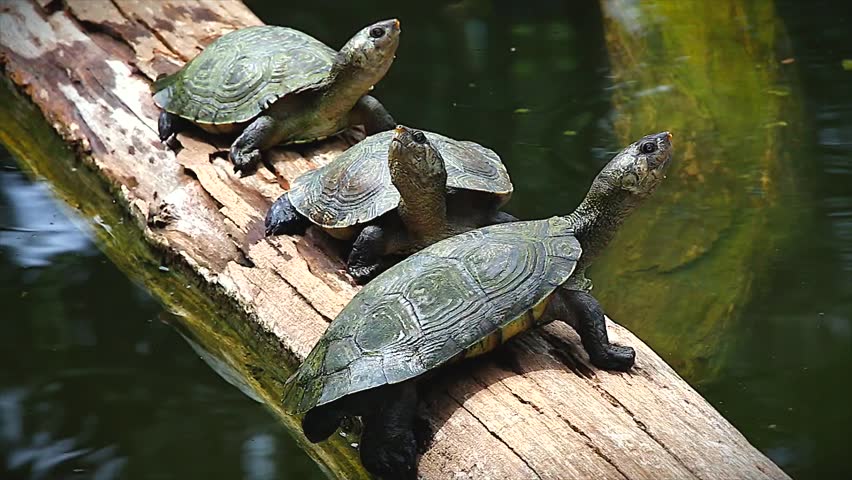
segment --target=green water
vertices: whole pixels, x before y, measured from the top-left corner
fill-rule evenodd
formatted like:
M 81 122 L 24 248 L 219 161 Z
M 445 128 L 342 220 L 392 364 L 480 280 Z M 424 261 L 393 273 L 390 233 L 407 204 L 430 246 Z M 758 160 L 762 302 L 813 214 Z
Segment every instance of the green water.
M 730 2 L 731 29 L 722 29 L 711 14 L 682 19 L 670 2 L 646 2 L 647 8 L 621 8 L 621 28 L 608 22 L 595 2 L 464 2 L 446 6 L 387 1 L 345 5 L 327 0 L 308 1 L 298 9 L 267 0 L 248 2 L 265 22 L 295 26 L 340 47 L 356 28 L 379 18 L 400 17 L 403 35 L 397 61 L 375 92 L 399 122 L 481 142 L 502 154 L 517 187 L 509 211 L 529 219 L 572 210 L 605 160 L 634 129 L 674 130 L 680 160 L 646 217 L 625 227 L 626 251 L 611 251 L 592 279 L 614 317 L 646 340 L 755 444 L 795 478 L 852 478 L 848 371 L 852 365 L 852 88 L 852 71 L 843 70 L 842 59 L 852 59 L 852 14 L 843 2 L 775 2 Z M 0 360 L 0 478 L 182 479 L 187 478 L 323 478 L 321 473 L 264 408 L 217 375 L 171 326 L 180 322 L 99 253 L 91 221 L 53 198 L 45 183 L 29 180 L 4 151 L 0 165 L 0 302 L 3 306 Z M 650 307 L 633 302 L 636 297 L 671 306 L 664 316 L 630 316 Z M 630 281 L 636 294 L 620 301 L 618 295 Z M 630 56 L 614 57 L 618 45 L 630 47 Z M 641 261 L 651 258 L 654 268 L 641 269 Z

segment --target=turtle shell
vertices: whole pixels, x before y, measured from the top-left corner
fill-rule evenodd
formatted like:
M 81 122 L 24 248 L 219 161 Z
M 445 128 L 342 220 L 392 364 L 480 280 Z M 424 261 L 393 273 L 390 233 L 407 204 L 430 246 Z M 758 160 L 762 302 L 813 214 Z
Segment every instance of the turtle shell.
M 274 102 L 287 94 L 314 86 L 327 79 L 336 52 L 318 40 L 302 32 L 290 28 L 274 26 L 255 26 L 233 31 L 219 38 L 177 72 L 156 82 L 154 98 L 156 104 L 168 112 L 202 125 L 217 125 L 243 123 L 257 116 Z
M 475 230 L 438 242 L 392 267 L 365 286 L 337 316 L 296 373 L 285 386 L 284 404 L 287 411 L 298 414 L 361 391 L 405 381 L 452 361 L 484 353 L 516 334 L 535 325 L 544 311 L 551 294 L 573 274 L 582 249 L 566 219 L 554 217 L 544 220 L 499 224 Z
M 400 194 L 392 183 L 387 158 L 393 131 L 386 131 L 371 136 L 351 147 L 327 165 L 308 172 L 296 179 L 289 193 L 290 202 L 303 215 L 316 224 L 329 229 L 341 229 L 368 222 L 396 208 L 400 200 Z M 477 191 L 495 194 L 500 198 L 500 206 L 508 200 L 513 189 L 508 173 L 499 156 L 493 151 L 474 142 L 455 140 L 436 133 L 424 132 L 431 143 L 442 154 L 447 172 L 447 184 L 449 188 Z

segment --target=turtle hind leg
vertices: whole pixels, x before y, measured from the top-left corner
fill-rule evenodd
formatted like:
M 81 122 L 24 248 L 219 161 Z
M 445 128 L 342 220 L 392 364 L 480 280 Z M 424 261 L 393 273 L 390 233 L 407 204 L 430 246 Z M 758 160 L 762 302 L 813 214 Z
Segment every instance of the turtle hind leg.
M 176 138 L 176 134 L 183 130 L 187 125 L 187 121 L 178 116 L 163 110 L 160 114 L 158 120 L 158 134 L 161 141 L 170 149 L 175 150 L 178 144 Z
M 338 428 L 344 415 L 334 403 L 310 409 L 302 419 L 302 429 L 307 439 L 314 444 L 325 440 L 333 434 Z
M 369 472 L 385 479 L 415 480 L 417 476 L 416 458 L 417 454 L 417 443 L 414 430 L 417 402 L 416 384 L 412 382 L 405 382 L 401 384 L 389 385 L 376 389 L 374 399 L 381 398 L 381 406 L 362 416 L 364 425 L 359 450 L 362 463 Z
M 289 235 L 298 234 L 303 234 L 309 225 L 310 221 L 298 212 L 289 200 L 289 193 L 284 193 L 275 201 L 266 214 L 264 222 L 266 236 L 279 235 L 285 234 Z
M 229 156 L 234 166 L 234 170 L 239 173 L 244 174 L 254 168 L 262 159 L 261 149 L 265 149 L 276 144 L 280 136 L 280 130 L 278 122 L 270 116 L 266 115 L 257 118 L 245 128 L 233 143 L 230 149 Z
M 577 331 L 593 365 L 604 370 L 627 371 L 635 364 L 635 351 L 632 347 L 616 345 L 609 342 L 603 309 L 597 300 L 588 292 L 575 290 L 560 289 L 560 297 L 565 303 L 564 308 L 568 310 L 564 312 L 557 312 L 557 318 L 566 318 L 562 313 L 577 320 L 574 327 Z
M 348 272 L 358 284 L 365 284 L 381 272 L 382 268 L 382 258 L 385 254 L 387 243 L 387 236 L 385 231 L 381 226 L 375 225 L 369 225 L 362 230 L 356 239 L 348 258 L 347 267 Z

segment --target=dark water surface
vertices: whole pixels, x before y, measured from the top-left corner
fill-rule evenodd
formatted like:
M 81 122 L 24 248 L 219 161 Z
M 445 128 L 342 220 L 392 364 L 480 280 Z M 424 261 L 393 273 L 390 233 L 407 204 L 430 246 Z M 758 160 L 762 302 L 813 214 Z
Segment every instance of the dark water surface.
M 0 478 L 56 478 L 229 479 L 322 478 L 322 474 L 265 409 L 215 374 L 168 323 L 177 322 L 151 296 L 120 273 L 97 249 L 87 220 L 52 197 L 46 184 L 26 178 L 4 150 L 0 162 L 0 361 Z M 721 148 L 724 158 L 735 158 L 743 144 L 767 128 L 778 128 L 781 148 L 792 153 L 791 183 L 779 193 L 775 209 L 796 222 L 768 223 L 775 241 L 772 251 L 743 268 L 760 270 L 742 297 L 709 325 L 725 333 L 692 349 L 669 348 L 691 325 L 641 325 L 622 313 L 615 318 L 649 342 L 756 445 L 796 479 L 852 478 L 850 461 L 852 333 L 852 72 L 843 68 L 843 59 L 852 60 L 852 16 L 844 2 L 798 2 L 783 0 L 775 3 L 774 46 L 780 58 L 792 58 L 784 77 L 760 92 L 742 92 L 747 96 L 770 94 L 799 107 L 800 119 L 780 118 L 772 125 L 758 125 L 732 142 L 723 124 L 703 132 L 699 141 L 677 143 L 684 157 Z M 607 43 L 613 41 L 598 4 L 554 1 L 503 2 L 467 1 L 447 6 L 400 1 L 346 2 L 316 0 L 294 7 L 267 0 L 247 2 L 265 22 L 299 27 L 338 48 L 359 27 L 381 18 L 400 17 L 404 29 L 397 61 L 375 92 L 399 122 L 482 143 L 502 154 L 517 188 L 508 210 L 524 219 L 569 212 L 579 202 L 598 169 L 622 140 L 614 127 L 626 112 L 613 106 L 618 85 Z M 702 18 L 674 24 L 662 1 L 652 20 L 665 27 L 702 30 Z M 692 278 L 708 296 L 739 278 Z M 648 10 L 622 9 L 628 25 L 642 30 Z M 673 174 L 662 202 L 676 199 L 688 186 Z M 653 239 L 665 250 L 691 239 L 661 234 Z M 672 85 L 641 84 L 640 95 L 666 95 Z M 738 210 L 738 226 L 767 212 L 756 207 Z M 763 2 L 733 2 L 732 19 Z M 714 359 L 713 369 L 685 368 L 700 356 Z M 748 35 L 770 28 L 769 23 L 753 21 L 743 28 Z M 646 132 L 670 128 L 665 118 L 656 118 Z M 734 177 L 760 174 L 733 163 Z M 606 297 L 606 274 L 593 277 L 601 294 Z M 727 51 L 710 52 L 723 69 Z M 679 205 L 680 216 L 689 221 L 690 205 Z M 751 85 L 734 75 L 728 85 Z M 735 109 L 726 113 L 732 125 L 739 118 Z M 719 261 L 710 250 L 701 255 L 709 261 Z M 696 110 L 723 108 L 711 103 Z M 747 198 L 753 191 L 736 191 Z

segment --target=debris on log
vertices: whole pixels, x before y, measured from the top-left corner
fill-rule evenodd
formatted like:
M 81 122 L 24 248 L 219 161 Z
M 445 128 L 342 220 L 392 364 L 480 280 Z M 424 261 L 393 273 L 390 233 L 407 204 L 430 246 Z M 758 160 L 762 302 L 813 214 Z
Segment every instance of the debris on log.
M 262 238 L 262 221 L 267 208 L 301 172 L 322 165 L 364 134 L 357 130 L 321 143 L 273 152 L 268 166 L 243 179 L 233 172 L 231 164 L 219 154 L 228 146 L 223 140 L 192 131 L 178 136 L 183 148 L 176 154 L 164 148 L 157 136 L 157 109 L 151 100 L 150 85 L 157 75 L 172 72 L 223 33 L 260 22 L 239 0 L 165 0 L 154 3 L 129 0 L 0 1 L 0 58 L 5 74 L 34 102 L 56 131 L 75 149 L 87 168 L 80 175 L 99 175 L 136 222 L 147 242 L 163 252 L 166 266 L 189 269 L 211 289 L 229 300 L 242 315 L 226 319 L 234 324 L 249 322 L 255 329 L 237 328 L 243 332 L 261 332 L 275 339 L 280 358 L 292 368 L 305 357 L 335 315 L 357 290 L 344 273 L 338 245 L 311 229 L 305 237 Z M 627 330 L 610 321 L 612 340 L 637 348 L 637 366 L 628 374 L 599 371 L 590 365 L 574 331 L 558 323 L 524 335 L 492 355 L 449 369 L 431 383 L 421 413 L 433 436 L 420 461 L 419 474 L 426 479 L 463 478 L 728 479 L 732 478 L 771 479 L 788 478 L 648 347 Z M 351 448 L 339 448 L 340 438 L 314 446 L 304 441 L 294 419 L 283 420 L 327 471 L 342 478 L 364 477 Z M 274 395 L 260 395 L 280 414 Z

